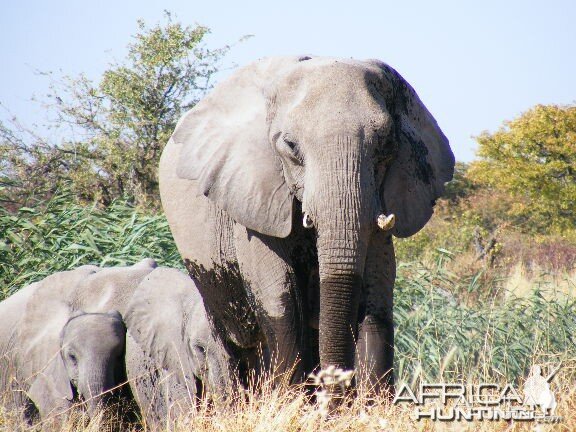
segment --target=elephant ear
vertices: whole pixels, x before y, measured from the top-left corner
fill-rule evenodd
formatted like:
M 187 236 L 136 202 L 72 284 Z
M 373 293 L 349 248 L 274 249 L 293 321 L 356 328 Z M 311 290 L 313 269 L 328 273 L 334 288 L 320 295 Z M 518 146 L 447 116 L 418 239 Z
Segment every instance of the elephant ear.
M 175 372 L 182 372 L 186 377 L 191 377 L 192 371 L 182 336 L 184 309 L 190 300 L 191 292 L 195 291 L 194 283 L 189 277 L 178 270 L 160 267 L 153 271 L 144 278 L 136 290 L 127 307 L 124 318 L 129 332 L 140 348 L 146 355 L 153 359 L 157 366 Z
M 428 221 L 433 213 L 433 208 L 437 199 L 444 193 L 444 184 L 452 179 L 455 160 L 447 139 L 430 113 L 419 98 L 415 91 L 394 69 L 383 63 L 378 62 L 385 78 L 392 87 L 393 100 L 391 106 L 394 119 L 394 138 L 398 147 L 396 156 L 387 171 L 383 186 L 382 198 L 386 213 L 394 213 L 397 221 L 391 232 L 398 237 L 408 237 L 419 231 Z
M 52 359 L 44 371 L 36 376 L 29 389 L 27 395 L 34 404 L 38 410 L 41 418 L 45 418 L 50 415 L 65 410 L 73 399 L 74 393 L 64 364 L 60 355 Z
M 237 71 L 229 78 L 220 84 L 207 96 L 181 118 L 172 136 L 173 143 L 182 146 L 177 168 L 177 177 L 198 181 L 200 191 L 239 223 L 251 229 L 264 234 L 284 238 L 291 232 L 292 216 L 292 196 L 283 176 L 280 159 L 276 156 L 269 142 L 267 121 L 268 101 L 266 96 L 269 86 L 293 65 L 306 58 L 290 57 L 280 57 L 259 60 Z
M 62 370 L 58 366 L 62 361 L 60 354 L 60 333 L 74 312 L 70 300 L 71 294 L 82 280 L 99 271 L 98 267 L 84 266 L 71 271 L 59 272 L 47 277 L 38 283 L 27 302 L 22 318 L 22 324 L 17 337 L 22 350 L 22 355 L 20 371 L 23 379 L 31 385 L 39 375 L 64 377 Z M 60 394 L 70 396 L 70 391 L 64 384 L 65 380 L 57 379 L 53 384 Z

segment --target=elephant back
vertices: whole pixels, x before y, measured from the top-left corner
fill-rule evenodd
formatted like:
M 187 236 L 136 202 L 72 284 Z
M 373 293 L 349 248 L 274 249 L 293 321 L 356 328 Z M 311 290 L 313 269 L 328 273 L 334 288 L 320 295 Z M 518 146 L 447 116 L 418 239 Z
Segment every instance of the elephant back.
M 90 313 L 102 313 L 112 310 L 118 310 L 123 316 L 131 298 L 141 281 L 151 272 L 157 267 L 157 263 L 151 259 L 145 259 L 131 266 L 123 267 L 115 267 L 103 268 L 80 281 L 70 292 L 70 302 L 72 310 L 82 310 Z

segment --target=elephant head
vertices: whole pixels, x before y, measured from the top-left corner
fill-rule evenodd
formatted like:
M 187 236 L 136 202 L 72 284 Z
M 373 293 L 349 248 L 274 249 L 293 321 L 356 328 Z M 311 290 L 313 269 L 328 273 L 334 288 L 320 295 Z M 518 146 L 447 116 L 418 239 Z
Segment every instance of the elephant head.
M 17 338 L 22 349 L 18 370 L 19 379 L 43 417 L 51 413 L 65 411 L 73 400 L 79 397 L 86 400 L 89 411 L 93 412 L 99 402 L 112 402 L 108 394 L 96 398 L 92 397 L 121 384 L 126 380 L 124 352 L 126 340 L 126 331 L 120 314 L 117 310 L 124 312 L 128 300 L 142 279 L 156 267 L 154 260 L 146 259 L 130 267 L 101 268 L 91 265 L 81 266 L 73 270 L 57 272 L 36 283 L 25 305 Z M 130 388 L 123 386 L 112 394 L 123 399 L 126 404 L 118 407 L 124 420 L 131 421 L 134 408 Z
M 168 388 L 162 389 L 170 406 L 164 407 L 166 411 L 178 415 L 179 409 L 186 409 L 206 392 L 211 397 L 224 394 L 229 386 L 232 375 L 232 367 L 231 360 L 224 348 L 212 335 L 202 299 L 193 281 L 185 274 L 175 269 L 160 267 L 152 272 L 140 283 L 128 305 L 125 318 L 129 332 L 144 354 L 151 358 L 157 369 L 170 377 L 163 380 Z
M 233 361 L 224 347 L 217 338 L 213 337 L 210 325 L 202 299 L 198 292 L 194 291 L 190 295 L 187 312 L 184 317 L 183 328 L 183 340 L 187 355 L 191 362 L 197 384 L 197 396 L 201 398 L 205 394 L 212 399 L 225 396 L 230 390 L 233 380 L 234 366 Z M 190 278 L 184 275 L 188 279 Z
M 444 183 L 452 179 L 454 159 L 447 139 L 412 87 L 392 68 L 382 62 L 313 57 L 265 58 L 241 69 L 219 85 L 180 120 L 172 137 L 173 143 L 182 145 L 176 173 L 182 179 L 196 180 L 205 196 L 239 223 L 262 234 L 283 238 L 292 233 L 294 220 L 302 220 L 306 227 L 314 226 L 316 230 L 320 281 L 320 357 L 322 368 L 332 365 L 349 369 L 354 365 L 354 333 L 349 326 L 357 322 L 358 305 L 370 239 L 381 227 L 397 237 L 407 237 L 419 231 L 431 217 L 435 201 L 443 193 Z M 295 199 L 301 203 L 302 215 L 293 215 Z
M 77 310 L 69 318 L 61 330 L 59 337 L 59 346 L 42 373 L 37 375 L 28 392 L 30 398 L 37 408 L 42 418 L 62 411 L 73 401 L 86 401 L 88 413 L 92 418 L 99 407 L 104 407 L 110 399 L 110 391 L 126 381 L 125 365 L 124 361 L 126 328 L 118 311 L 112 311 L 105 313 L 87 313 Z
M 110 398 L 110 391 L 126 381 L 125 365 L 124 361 L 126 338 L 126 328 L 119 311 L 111 311 L 107 313 L 88 313 L 78 312 L 71 317 L 62 330 L 61 335 L 61 357 L 70 382 L 80 397 L 87 402 L 88 412 L 92 417 L 98 406 Z

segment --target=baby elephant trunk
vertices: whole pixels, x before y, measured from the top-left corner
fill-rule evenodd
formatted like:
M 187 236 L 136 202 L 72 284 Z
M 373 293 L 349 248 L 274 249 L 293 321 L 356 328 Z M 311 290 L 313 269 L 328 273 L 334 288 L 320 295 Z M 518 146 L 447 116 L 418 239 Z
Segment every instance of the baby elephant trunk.
M 97 364 L 91 364 L 87 366 L 90 370 L 85 373 L 85 380 L 81 380 L 78 391 L 85 401 L 87 406 L 88 414 L 92 418 L 108 405 L 111 399 L 111 392 L 117 385 L 115 378 L 114 369 L 113 365 L 108 364 L 108 362 Z

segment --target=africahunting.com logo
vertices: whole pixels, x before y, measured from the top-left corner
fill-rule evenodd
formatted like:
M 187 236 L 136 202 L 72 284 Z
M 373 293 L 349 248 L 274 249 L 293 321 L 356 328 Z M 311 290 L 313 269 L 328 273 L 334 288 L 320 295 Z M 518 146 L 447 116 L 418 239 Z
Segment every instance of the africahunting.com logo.
M 534 421 L 544 423 L 558 423 L 563 419 L 555 415 L 556 401 L 554 394 L 551 389 L 550 384 L 561 367 L 561 365 L 551 371 L 547 376 L 543 376 L 541 366 L 534 365 L 522 388 L 522 394 L 511 384 L 502 385 L 491 383 L 484 383 L 469 385 L 450 383 L 421 383 L 418 387 L 412 388 L 406 384 L 401 385 L 394 399 L 393 404 L 411 404 L 415 406 L 413 416 L 415 420 L 429 419 L 435 421 L 470 421 L 487 420 L 492 421 L 503 420 Z

